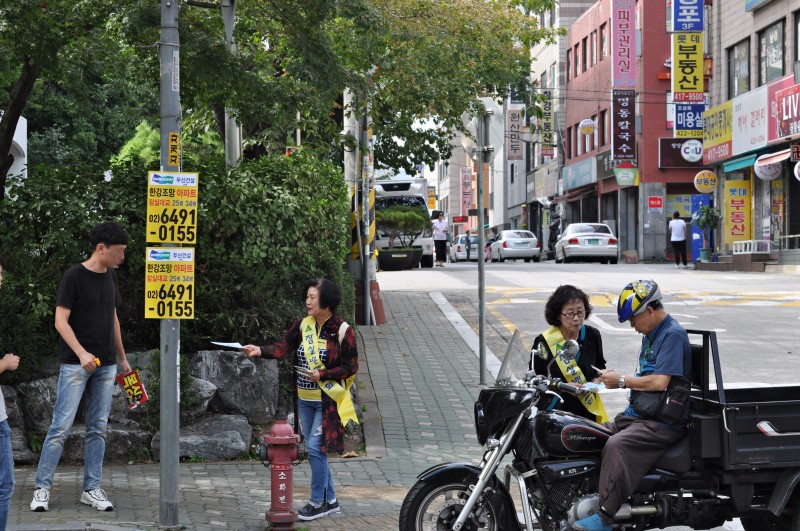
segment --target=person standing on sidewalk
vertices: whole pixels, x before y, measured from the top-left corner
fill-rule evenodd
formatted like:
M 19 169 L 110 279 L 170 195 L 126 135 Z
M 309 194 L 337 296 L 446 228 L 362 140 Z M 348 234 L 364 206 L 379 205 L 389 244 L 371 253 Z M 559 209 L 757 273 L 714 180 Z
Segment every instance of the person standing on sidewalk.
M 2 393 L 0 390 L 0 531 L 4 531 L 6 527 L 15 480 L 14 475 L 14 464 L 7 413 Z M 13 371 L 18 369 L 20 358 L 14 354 L 7 353 L 0 360 L 0 374 L 6 371 Z M 2 285 L 4 262 L 0 256 L 0 287 Z
M 449 231 L 448 223 L 444 219 L 444 213 L 440 211 L 438 214 L 438 219 L 433 222 L 433 237 L 436 255 L 436 265 L 439 267 L 444 267 L 444 262 L 446 261 L 447 247 L 447 235 Z
M 276 359 L 293 356 L 296 369 L 295 390 L 299 420 L 308 451 L 311 468 L 311 500 L 297 512 L 300 520 L 311 521 L 340 511 L 327 458 L 327 450 L 333 450 L 340 454 L 344 452 L 344 432 L 349 420 L 358 421 L 350 393 L 350 387 L 358 369 L 358 355 L 354 333 L 351 327 L 335 313 L 341 298 L 338 286 L 330 279 L 316 278 L 306 282 L 304 293 L 307 316 L 292 325 L 280 341 L 267 346 L 244 345 L 242 351 L 249 357 Z
M 683 264 L 684 268 L 688 268 L 686 254 L 686 225 L 685 221 L 681 219 L 678 211 L 674 211 L 673 218 L 669 223 L 669 227 L 671 234 L 671 243 L 675 259 L 675 267 L 679 269 L 681 259 Z
M 96 225 L 90 233 L 91 255 L 88 260 L 74 266 L 65 273 L 58 288 L 56 303 L 55 327 L 60 336 L 59 347 L 60 370 L 57 387 L 57 396 L 51 425 L 43 444 L 35 482 L 35 490 L 30 507 L 32 511 L 41 512 L 49 510 L 50 491 L 65 442 L 74 421 L 82 396 L 86 394 L 86 433 L 84 443 L 84 479 L 79 501 L 100 511 L 113 511 L 113 505 L 100 487 L 106 440 L 106 430 L 111 407 L 113 388 L 117 373 L 131 371 L 122 342 L 117 310 L 120 301 L 115 269 L 124 261 L 128 238 L 126 231 L 114 221 Z

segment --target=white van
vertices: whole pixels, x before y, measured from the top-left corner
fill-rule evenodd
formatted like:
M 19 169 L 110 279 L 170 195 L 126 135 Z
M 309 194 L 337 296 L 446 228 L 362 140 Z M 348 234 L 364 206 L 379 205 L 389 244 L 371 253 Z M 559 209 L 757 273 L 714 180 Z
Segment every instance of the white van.
M 430 219 L 430 213 L 427 206 L 427 180 L 423 178 L 417 179 L 403 179 L 379 180 L 375 181 L 375 208 L 376 212 L 384 208 L 401 205 L 406 206 L 418 207 L 425 217 Z M 421 267 L 432 268 L 434 263 L 434 250 L 432 229 L 427 229 L 413 242 L 413 247 L 422 247 L 422 254 Z M 379 250 L 389 247 L 389 238 L 377 231 L 376 232 L 375 244 Z

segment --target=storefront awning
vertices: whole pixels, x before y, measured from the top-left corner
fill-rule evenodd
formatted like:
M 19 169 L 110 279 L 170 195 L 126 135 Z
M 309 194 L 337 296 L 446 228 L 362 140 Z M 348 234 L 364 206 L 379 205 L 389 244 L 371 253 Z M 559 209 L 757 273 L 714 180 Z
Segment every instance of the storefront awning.
M 756 162 L 755 166 L 763 166 L 772 164 L 779 163 L 787 159 L 791 156 L 791 149 L 786 149 L 772 154 L 766 155 L 761 155 Z
M 723 168 L 723 172 L 730 172 L 747 167 L 752 167 L 758 156 L 759 155 L 750 155 L 742 157 L 724 163 Z

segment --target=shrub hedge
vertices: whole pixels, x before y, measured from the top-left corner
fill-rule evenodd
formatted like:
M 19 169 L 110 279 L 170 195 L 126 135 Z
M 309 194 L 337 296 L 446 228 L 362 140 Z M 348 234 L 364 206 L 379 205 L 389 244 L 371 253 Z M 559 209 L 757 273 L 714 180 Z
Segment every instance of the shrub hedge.
M 267 156 L 229 170 L 218 156 L 200 169 L 198 239 L 196 244 L 195 319 L 181 322 L 181 343 L 184 354 L 212 347 L 211 339 L 263 343 L 280 337 L 290 322 L 304 315 L 303 284 L 310 276 L 328 276 L 340 286 L 342 294 L 341 316 L 352 322 L 354 307 L 354 284 L 345 267 L 350 216 L 346 184 L 340 169 L 303 152 L 288 156 Z M 106 168 L 90 165 L 30 168 L 27 179 L 10 178 L 7 198 L 0 203 L 0 253 L 5 257 L 7 273 L 0 297 L 0 352 L 15 352 L 24 358 L 19 370 L 3 379 L 6 384 L 32 379 L 37 368 L 56 356 L 57 336 L 53 328 L 55 294 L 62 274 L 71 266 L 89 256 L 88 233 L 97 222 L 115 219 L 127 229 L 131 239 L 124 263 L 118 272 L 122 302 L 119 315 L 127 351 L 159 348 L 159 320 L 144 319 L 144 270 L 147 167 L 124 162 L 115 164 L 110 175 Z

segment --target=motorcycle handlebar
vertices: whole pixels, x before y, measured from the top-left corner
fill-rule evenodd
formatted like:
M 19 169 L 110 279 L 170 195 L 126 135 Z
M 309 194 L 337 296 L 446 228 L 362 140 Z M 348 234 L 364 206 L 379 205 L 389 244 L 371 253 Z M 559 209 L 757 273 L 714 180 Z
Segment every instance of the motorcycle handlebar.
M 580 388 L 570 384 L 559 382 L 557 382 L 555 386 L 557 390 L 565 392 L 573 395 L 577 395 L 580 391 Z

